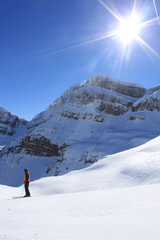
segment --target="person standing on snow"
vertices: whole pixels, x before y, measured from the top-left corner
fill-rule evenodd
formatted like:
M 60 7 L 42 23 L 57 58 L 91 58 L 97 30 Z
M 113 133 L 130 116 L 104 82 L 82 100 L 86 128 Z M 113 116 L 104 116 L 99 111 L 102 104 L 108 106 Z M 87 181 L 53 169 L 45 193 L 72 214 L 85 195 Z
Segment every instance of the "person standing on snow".
M 30 175 L 28 169 L 24 169 L 25 174 L 24 178 L 24 182 L 26 195 L 23 197 L 31 197 L 29 189 Z

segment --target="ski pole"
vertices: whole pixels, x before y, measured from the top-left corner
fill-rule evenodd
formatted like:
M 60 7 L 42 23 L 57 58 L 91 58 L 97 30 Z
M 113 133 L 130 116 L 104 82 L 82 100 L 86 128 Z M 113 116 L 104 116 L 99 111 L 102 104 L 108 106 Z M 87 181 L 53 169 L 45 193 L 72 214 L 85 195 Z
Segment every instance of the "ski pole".
M 24 190 L 24 183 L 22 186 L 21 197 L 22 197 Z

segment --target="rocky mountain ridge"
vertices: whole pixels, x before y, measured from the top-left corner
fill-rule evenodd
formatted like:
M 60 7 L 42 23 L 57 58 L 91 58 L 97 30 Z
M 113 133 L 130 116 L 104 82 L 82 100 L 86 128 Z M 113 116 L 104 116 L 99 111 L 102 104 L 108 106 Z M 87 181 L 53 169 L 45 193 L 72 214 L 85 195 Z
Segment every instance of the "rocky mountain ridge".
M 22 129 L 23 132 L 26 125 L 27 125 L 27 121 L 23 119 L 21 119 L 17 116 L 8 111 L 1 107 L 0 108 L 0 145 L 4 145 L 8 143 L 16 134 L 18 131 L 18 135 Z
M 11 141 L 7 141 L 1 152 L 1 167 L 5 169 L 15 169 L 17 172 L 19 168 L 27 167 L 33 169 L 39 162 L 42 170 L 38 173 L 34 168 L 33 173 L 34 179 L 48 175 L 60 175 L 70 171 L 83 168 L 97 161 L 103 156 L 125 150 L 139 145 L 155 137 L 160 134 L 159 123 L 160 125 L 160 93 L 159 86 L 151 89 L 146 89 L 138 84 L 124 82 L 116 79 L 112 79 L 105 74 L 101 74 L 93 77 L 84 83 L 79 83 L 74 85 L 44 111 L 37 115 L 29 122 L 17 118 L 12 116 L 13 120 L 5 120 L 6 127 L 8 127 L 8 133 L 2 130 L 0 136 L 8 136 Z M 3 111 L 0 115 L 1 124 L 3 124 L 3 118 L 8 119 L 7 116 L 11 116 L 7 111 L 4 116 Z M 0 183 L 2 180 L 3 175 L 0 175 Z M 12 129 L 12 134 L 9 131 Z

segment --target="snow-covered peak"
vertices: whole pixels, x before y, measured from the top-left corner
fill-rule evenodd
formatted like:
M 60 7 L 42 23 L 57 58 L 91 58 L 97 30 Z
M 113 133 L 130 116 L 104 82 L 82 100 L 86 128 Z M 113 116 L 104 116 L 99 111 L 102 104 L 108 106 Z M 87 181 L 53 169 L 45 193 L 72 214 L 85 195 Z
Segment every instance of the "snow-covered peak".
M 157 99 L 155 98 L 160 99 L 160 90 L 157 91 L 150 96 L 155 99 Z
M 5 112 L 6 110 L 2 107 L 0 107 L 0 112 Z
M 116 84 L 123 84 L 123 85 L 128 87 L 128 86 L 132 87 L 136 87 L 143 88 L 140 84 L 130 82 L 126 82 L 121 80 L 115 79 L 110 78 L 107 74 L 98 74 L 94 76 L 93 77 L 86 81 L 86 85 L 93 86 L 97 86 L 97 84 L 103 83 L 105 80 L 105 82 L 109 82 L 111 85 L 115 83 Z
M 143 96 L 145 94 L 146 90 L 146 89 L 141 86 L 141 85 L 133 83 L 121 81 L 122 80 L 113 79 L 109 77 L 105 74 L 99 74 L 101 75 L 97 75 L 88 80 L 86 83 L 87 86 L 98 86 L 107 89 L 115 91 L 124 95 L 128 95 L 129 96 L 138 98 Z
M 160 90 L 160 85 L 157 86 L 149 89 L 149 91 L 155 92 L 159 90 Z
M 9 113 L 9 110 L 8 112 L 5 108 L 1 107 L 0 108 L 0 114 Z
M 23 130 L 27 123 L 28 122 L 23 119 L 21 119 L 17 116 L 6 110 L 2 107 L 0 107 L 0 146 L 8 144 L 16 134 L 16 132 L 21 133 L 19 132 L 23 132 Z
M 20 118 L 15 114 L 9 111 L 2 107 L 0 107 L 0 119 L 4 118 L 17 119 L 24 122 L 24 123 L 28 123 L 27 122 L 25 119 L 21 118 Z
M 150 95 L 146 95 L 143 97 L 137 100 L 133 105 L 133 110 L 135 111 L 140 110 L 144 110 L 146 109 L 150 111 L 154 111 L 155 110 L 160 111 L 160 90 L 159 90 L 154 93 Z
M 136 101 L 136 98 L 142 97 L 147 90 L 138 84 L 127 82 L 122 81 L 115 79 L 110 78 L 107 74 L 101 74 L 97 75 L 82 83 L 77 83 L 72 86 L 49 106 L 46 110 L 35 116 L 32 120 L 33 124 L 41 123 L 51 118 L 57 111 L 59 112 L 62 107 L 66 106 L 68 111 L 69 107 L 79 108 L 91 103 L 96 107 L 98 101 L 104 100 L 106 102 L 110 99 L 109 101 L 114 101 L 114 103 L 119 103 L 119 99 L 121 99 L 120 103 L 125 102 L 124 105 L 126 105 L 126 100 L 130 102 Z M 110 97 L 113 96 L 114 100 Z

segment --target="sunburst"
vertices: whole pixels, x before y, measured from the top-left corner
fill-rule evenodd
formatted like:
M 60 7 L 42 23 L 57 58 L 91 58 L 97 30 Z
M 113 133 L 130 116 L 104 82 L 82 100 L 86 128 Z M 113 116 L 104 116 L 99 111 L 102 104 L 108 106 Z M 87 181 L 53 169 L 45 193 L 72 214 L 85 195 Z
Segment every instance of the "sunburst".
M 145 51 L 149 51 L 157 57 L 160 58 L 160 55 L 148 44 L 145 41 L 140 35 L 140 34 L 143 30 L 143 28 L 145 28 L 158 22 L 159 26 L 160 24 L 160 17 L 158 16 L 158 12 L 156 6 L 155 1 L 153 0 L 153 2 L 156 14 L 156 18 L 150 19 L 146 21 L 141 21 L 142 17 L 144 17 L 140 14 L 136 13 L 141 11 L 137 11 L 136 6 L 136 0 L 134 1 L 132 10 L 131 11 L 130 16 L 126 17 L 122 17 L 118 11 L 114 11 L 102 0 L 98 0 L 98 1 L 101 5 L 107 9 L 107 11 L 111 13 L 113 17 L 115 17 L 118 22 L 119 27 L 115 30 L 114 31 L 114 36 L 116 36 L 122 43 L 122 50 L 120 64 L 120 69 L 123 63 L 126 50 L 130 44 L 134 41 L 136 41 Z
M 117 34 L 120 38 L 120 39 L 123 43 L 128 44 L 130 43 L 138 37 L 141 30 L 140 20 L 139 19 L 138 15 L 133 15 L 132 13 L 132 15 L 120 22 L 120 26 L 118 31 Z
M 127 52 L 127 51 L 131 46 L 134 41 L 138 43 L 146 53 L 150 52 L 160 59 L 160 55 L 143 39 L 142 40 L 141 33 L 144 31 L 142 30 L 153 25 L 158 24 L 160 25 L 160 17 L 158 16 L 158 12 L 157 10 L 155 1 L 153 0 L 153 6 L 155 10 L 156 16 L 155 18 L 149 19 L 144 21 L 141 20 L 144 19 L 144 18 L 142 9 L 138 9 L 137 6 L 137 0 L 134 0 L 132 9 L 131 10 L 130 15 L 126 16 L 122 16 L 110 0 L 106 0 L 110 5 L 110 6 L 105 3 L 104 0 L 97 0 L 117 21 L 117 26 L 110 30 L 100 34 L 96 37 L 94 38 L 90 38 L 90 40 L 80 42 L 74 45 L 73 45 L 56 50 L 50 49 L 34 53 L 38 56 L 54 54 L 63 52 L 94 43 L 100 41 L 107 39 L 113 38 L 114 39 L 116 38 L 118 46 L 121 46 L 121 51 L 119 59 L 120 59 L 119 64 L 120 64 L 119 69 L 119 74 L 123 64 L 125 56 Z

